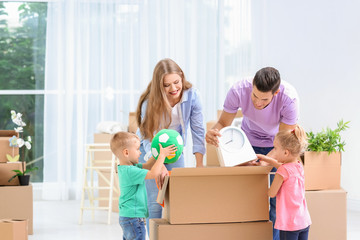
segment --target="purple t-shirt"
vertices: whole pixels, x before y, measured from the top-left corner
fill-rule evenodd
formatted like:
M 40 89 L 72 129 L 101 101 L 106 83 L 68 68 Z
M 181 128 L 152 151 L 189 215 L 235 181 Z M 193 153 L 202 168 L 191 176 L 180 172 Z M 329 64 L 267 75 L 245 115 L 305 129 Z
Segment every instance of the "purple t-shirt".
M 269 105 L 263 109 L 259 110 L 254 107 L 251 97 L 253 85 L 252 84 L 252 78 L 248 78 L 234 84 L 227 94 L 224 105 L 224 111 L 230 113 L 236 113 L 240 107 L 243 113 L 242 128 L 246 134 L 252 146 L 261 147 L 272 147 L 274 138 L 279 129 L 280 122 L 289 125 L 293 125 L 297 123 L 298 117 L 298 96 L 295 88 L 286 82 L 282 81 L 279 88 L 280 92 L 276 95 L 273 98 Z

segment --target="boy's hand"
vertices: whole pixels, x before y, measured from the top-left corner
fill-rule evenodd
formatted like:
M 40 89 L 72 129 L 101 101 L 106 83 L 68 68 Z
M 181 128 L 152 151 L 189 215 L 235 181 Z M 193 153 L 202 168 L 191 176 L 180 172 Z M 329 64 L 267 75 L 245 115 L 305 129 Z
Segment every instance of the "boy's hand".
M 161 144 L 159 142 L 160 150 L 160 155 L 162 155 L 165 159 L 168 156 L 173 156 L 177 155 L 174 153 L 177 151 L 177 147 L 175 145 L 171 145 L 167 147 L 163 148 Z

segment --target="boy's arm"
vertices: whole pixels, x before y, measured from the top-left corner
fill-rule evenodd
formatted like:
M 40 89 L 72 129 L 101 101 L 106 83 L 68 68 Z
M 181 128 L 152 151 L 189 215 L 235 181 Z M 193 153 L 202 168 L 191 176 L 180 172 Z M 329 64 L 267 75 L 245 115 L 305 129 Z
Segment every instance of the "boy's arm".
M 163 149 L 160 143 L 160 153 L 156 161 L 152 156 L 149 160 L 151 160 L 147 166 L 145 165 L 145 167 L 149 167 L 150 165 L 150 169 L 147 174 L 145 179 L 153 179 L 159 176 L 161 173 L 163 166 L 164 161 L 166 157 L 173 154 L 177 149 L 178 148 L 173 145 L 169 146 Z M 149 162 L 145 163 L 147 164 Z M 144 169 L 144 164 L 143 167 Z
M 276 173 L 273 181 L 268 191 L 268 196 L 272 198 L 276 196 L 283 182 L 283 177 L 281 175 L 277 174 Z

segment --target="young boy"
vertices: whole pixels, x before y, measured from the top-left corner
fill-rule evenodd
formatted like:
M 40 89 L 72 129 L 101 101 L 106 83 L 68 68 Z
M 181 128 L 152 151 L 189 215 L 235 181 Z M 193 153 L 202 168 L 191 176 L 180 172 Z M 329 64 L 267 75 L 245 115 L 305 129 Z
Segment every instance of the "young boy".
M 173 145 L 163 148 L 160 144 L 160 153 L 158 159 L 150 158 L 147 163 L 141 164 L 137 163 L 141 154 L 140 150 L 140 140 L 137 135 L 127 132 L 117 132 L 110 141 L 110 147 L 115 156 L 119 159 L 118 171 L 120 191 L 119 206 L 119 222 L 123 232 L 123 240 L 134 239 L 145 240 L 146 238 L 145 220 L 148 216 L 147 197 L 145 183 L 145 179 L 154 179 L 160 175 L 162 166 L 166 157 L 174 153 L 178 149 Z

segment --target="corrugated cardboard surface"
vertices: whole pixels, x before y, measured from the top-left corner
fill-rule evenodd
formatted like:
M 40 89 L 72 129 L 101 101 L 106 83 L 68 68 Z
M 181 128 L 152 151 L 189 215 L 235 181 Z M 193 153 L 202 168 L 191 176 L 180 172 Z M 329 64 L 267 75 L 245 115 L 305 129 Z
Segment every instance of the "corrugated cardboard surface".
M 272 240 L 272 222 L 269 221 L 261 222 L 233 223 L 220 224 L 193 224 L 171 225 L 164 219 L 150 219 L 150 240 L 237 240 L 241 239 L 248 240 Z
M 311 217 L 312 223 L 309 234 L 309 240 L 343 240 L 347 239 L 347 223 L 346 200 L 347 193 L 342 189 L 337 190 L 308 191 L 305 192 L 309 212 Z
M 27 240 L 28 238 L 28 221 L 23 219 L 22 220 L 18 219 L 0 219 L 0 239 L 3 240 Z
M 329 156 L 328 152 L 305 152 L 304 157 L 304 163 L 305 185 L 305 190 L 313 190 L 336 189 L 340 189 L 341 173 L 341 152 L 331 153 Z
M 17 147 L 10 147 L 10 144 L 9 139 L 14 135 L 18 137 L 18 133 L 16 131 L 12 130 L 0 130 L 0 163 L 3 162 L 7 162 L 6 154 L 8 154 L 12 156 L 15 156 L 19 154 L 19 148 Z
M 136 133 L 138 127 L 136 119 L 136 113 L 134 112 L 130 112 L 129 115 L 129 122 L 128 131 L 134 133 Z
M 111 151 L 106 151 L 108 152 L 94 152 L 94 158 L 95 164 L 93 165 L 100 166 L 108 166 L 111 161 L 112 157 L 112 155 Z M 111 134 L 101 133 L 98 133 L 94 134 L 94 143 L 110 143 L 110 141 L 113 135 Z M 119 212 L 118 205 L 118 200 L 120 193 L 119 195 L 120 189 L 119 192 L 113 191 L 113 196 L 112 211 L 115 212 Z M 100 199 L 101 198 L 108 198 L 109 196 L 109 190 L 107 189 L 99 189 L 98 191 Z M 104 179 L 100 176 L 98 176 L 98 183 L 99 187 L 104 187 L 109 186 Z M 99 206 L 102 207 L 106 207 L 110 204 L 108 200 L 99 200 Z M 100 171 L 105 177 L 107 179 L 110 181 L 110 171 L 108 170 L 100 170 Z M 119 184 L 117 174 L 114 174 L 114 184 L 117 189 L 119 189 Z
M 0 219 L 28 219 L 28 233 L 33 235 L 33 197 L 32 184 L 27 186 L 4 186 L 0 187 Z
M 19 182 L 18 177 L 15 177 L 12 181 L 8 182 L 9 179 L 16 174 L 16 173 L 11 170 L 22 170 L 22 162 L 8 162 L 6 163 L 0 163 L 0 186 L 18 186 L 19 184 Z
M 206 143 L 206 166 L 220 166 L 216 150 L 216 148 L 214 145 Z M 211 129 L 211 127 L 215 125 L 217 121 L 214 120 L 212 121 L 207 122 L 206 127 L 207 125 L 207 131 Z
M 269 200 L 267 195 L 268 185 L 268 173 L 272 167 L 237 167 L 227 168 L 216 167 L 212 168 L 177 168 L 172 170 L 165 196 L 165 214 L 164 215 L 171 224 L 208 223 L 263 221 L 269 220 Z

